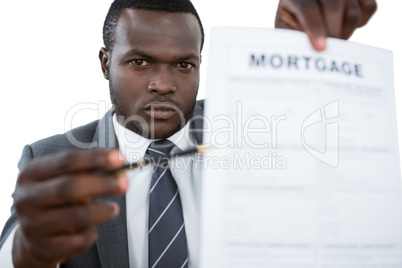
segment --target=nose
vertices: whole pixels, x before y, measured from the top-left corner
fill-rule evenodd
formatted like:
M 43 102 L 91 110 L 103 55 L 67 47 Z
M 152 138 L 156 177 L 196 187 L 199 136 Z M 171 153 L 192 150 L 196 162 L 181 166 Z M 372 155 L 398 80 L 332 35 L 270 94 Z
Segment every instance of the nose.
M 169 68 L 164 68 L 160 67 L 162 68 L 158 68 L 154 71 L 148 86 L 148 91 L 152 93 L 157 93 L 161 95 L 165 95 L 170 94 L 176 91 L 176 87 L 174 79 L 172 72 L 174 70 L 169 70 Z

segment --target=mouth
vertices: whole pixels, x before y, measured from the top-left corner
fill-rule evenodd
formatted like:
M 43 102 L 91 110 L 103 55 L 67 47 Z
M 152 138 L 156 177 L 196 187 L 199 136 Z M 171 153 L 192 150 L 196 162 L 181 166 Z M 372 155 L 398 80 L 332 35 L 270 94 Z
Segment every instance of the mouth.
M 159 120 L 165 120 L 169 119 L 174 115 L 177 113 L 177 106 L 169 102 L 153 102 L 145 106 L 144 111 L 147 115 L 154 119 Z

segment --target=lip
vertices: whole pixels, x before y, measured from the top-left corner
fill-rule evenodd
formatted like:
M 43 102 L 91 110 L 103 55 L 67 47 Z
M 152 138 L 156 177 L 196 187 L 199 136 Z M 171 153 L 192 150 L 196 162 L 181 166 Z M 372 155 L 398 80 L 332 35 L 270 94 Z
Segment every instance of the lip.
M 174 115 L 176 114 L 176 105 L 173 104 L 169 102 L 153 102 L 145 106 L 144 111 L 147 115 L 154 119 L 161 120 L 165 120 L 169 119 Z

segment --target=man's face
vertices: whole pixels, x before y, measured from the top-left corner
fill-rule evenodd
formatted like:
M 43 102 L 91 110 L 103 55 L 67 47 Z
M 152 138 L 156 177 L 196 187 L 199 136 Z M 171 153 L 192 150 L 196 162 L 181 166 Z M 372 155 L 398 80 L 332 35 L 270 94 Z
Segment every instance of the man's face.
M 116 29 L 116 40 L 111 54 L 102 48 L 100 57 L 105 77 L 109 80 L 111 96 L 119 122 L 131 130 L 147 138 L 165 138 L 172 135 L 183 127 L 192 116 L 199 84 L 199 76 L 201 36 L 200 27 L 197 20 L 193 15 L 184 13 L 171 13 L 129 9 L 125 9 L 121 16 Z

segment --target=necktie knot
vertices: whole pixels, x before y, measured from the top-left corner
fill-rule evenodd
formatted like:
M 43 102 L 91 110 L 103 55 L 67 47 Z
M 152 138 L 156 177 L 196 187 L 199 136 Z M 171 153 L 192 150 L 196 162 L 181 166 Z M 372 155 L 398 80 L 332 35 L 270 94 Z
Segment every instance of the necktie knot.
M 168 156 L 175 145 L 174 143 L 166 139 L 161 140 L 153 141 L 149 146 L 147 150 L 147 154 L 152 157 L 161 157 Z

